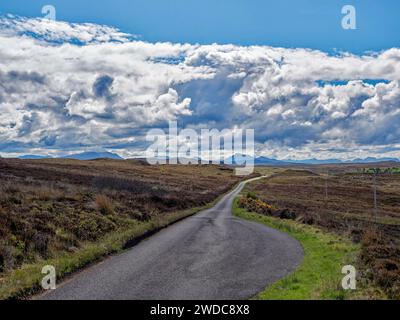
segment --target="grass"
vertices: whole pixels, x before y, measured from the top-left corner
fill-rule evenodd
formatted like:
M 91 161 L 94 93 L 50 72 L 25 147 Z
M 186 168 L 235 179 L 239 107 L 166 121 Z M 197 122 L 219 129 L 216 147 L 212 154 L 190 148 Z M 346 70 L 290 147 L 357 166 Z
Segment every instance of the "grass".
M 289 234 L 300 242 L 304 250 L 304 260 L 298 269 L 293 273 L 275 283 L 258 294 L 254 299 L 269 300 L 284 300 L 335 299 L 347 299 L 356 297 L 364 293 L 346 291 L 341 288 L 341 280 L 344 276 L 341 272 L 342 267 L 346 265 L 355 265 L 360 249 L 359 245 L 357 245 L 348 240 L 329 233 L 323 232 L 317 228 L 301 224 L 291 220 L 283 220 L 249 212 L 237 206 L 237 200 L 236 198 L 233 208 L 234 215 L 244 219 L 257 222 Z
M 1 274 L 0 283 L 0 300 L 9 299 L 17 299 L 26 298 L 41 291 L 40 284 L 42 279 L 45 275 L 41 273 L 42 268 L 47 265 L 51 265 L 55 267 L 57 274 L 57 281 L 60 281 L 73 273 L 109 255 L 119 253 L 146 237 L 149 236 L 162 229 L 185 218 L 195 214 L 202 210 L 212 207 L 223 195 L 220 195 L 217 199 L 204 206 L 158 216 L 147 222 L 135 222 L 129 229 L 123 230 L 117 230 L 109 233 L 95 243 L 88 241 L 79 248 L 76 252 L 62 253 L 50 259 L 44 260 L 31 264 L 25 264 L 21 268 Z
M 95 203 L 98 210 L 104 215 L 110 215 L 114 213 L 114 211 L 113 206 L 111 201 L 107 196 L 101 195 L 97 195 L 95 199 Z

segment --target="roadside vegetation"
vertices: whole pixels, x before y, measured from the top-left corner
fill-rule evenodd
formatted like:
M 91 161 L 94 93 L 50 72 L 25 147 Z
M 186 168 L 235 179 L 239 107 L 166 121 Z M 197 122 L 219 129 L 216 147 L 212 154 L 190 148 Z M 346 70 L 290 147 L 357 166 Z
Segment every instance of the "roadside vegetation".
M 41 268 L 45 265 L 55 265 L 59 279 L 109 254 L 121 251 L 142 237 L 196 212 L 214 201 L 222 194 L 228 191 L 239 181 L 240 177 L 235 176 L 232 169 L 220 166 L 149 166 L 144 162 L 131 160 L 125 161 L 104 160 L 88 161 L 66 160 L 32 160 L 0 159 L 0 299 L 29 295 L 37 290 L 42 277 Z
M 387 168 L 363 168 L 357 171 L 361 173 L 365 173 L 374 174 L 374 173 L 378 174 L 382 173 L 387 174 L 400 174 L 400 168 L 396 167 L 391 167 Z
M 368 171 L 358 167 L 334 166 L 315 166 L 282 170 L 267 179 L 258 180 L 246 185 L 245 196 L 237 200 L 237 213 L 246 218 L 253 219 L 290 233 L 302 243 L 309 257 L 313 257 L 312 261 L 306 258 L 298 273 L 279 282 L 260 295 L 263 298 L 276 298 L 287 295 L 297 296 L 300 291 L 305 290 L 299 296 L 311 298 L 310 292 L 307 293 L 307 276 L 303 278 L 304 270 L 311 269 L 320 274 L 325 274 L 329 278 L 330 271 L 321 269 L 326 263 L 326 268 L 330 268 L 326 261 L 327 255 L 336 265 L 341 259 L 352 260 L 358 271 L 358 282 L 363 289 L 352 294 L 351 298 L 379 298 L 400 299 L 400 175 L 381 169 L 376 177 Z M 341 298 L 342 292 L 337 295 L 332 287 L 324 292 L 318 289 L 317 296 L 331 298 Z M 336 281 L 331 277 L 332 284 L 340 285 L 338 279 L 342 277 L 339 267 Z M 298 291 L 289 290 L 292 286 L 299 287 Z M 374 193 L 375 188 L 377 197 L 375 208 Z M 320 267 L 312 266 L 312 263 L 318 263 Z M 347 250 L 350 256 L 345 259 Z M 356 259 L 351 258 L 355 253 Z
M 302 244 L 305 256 L 301 266 L 293 273 L 275 283 L 262 292 L 257 295 L 254 299 L 277 300 L 291 300 L 295 299 L 299 300 L 318 299 L 346 299 L 352 294 L 348 291 L 344 291 L 340 286 L 342 276 L 341 269 L 343 266 L 355 263 L 359 247 L 350 241 L 331 234 L 322 232 L 316 228 L 309 226 L 303 225 L 292 220 L 273 217 L 249 211 L 240 207 L 243 203 L 242 198 L 237 198 L 234 208 L 234 214 L 239 217 L 261 223 L 278 230 L 287 233 L 295 238 Z

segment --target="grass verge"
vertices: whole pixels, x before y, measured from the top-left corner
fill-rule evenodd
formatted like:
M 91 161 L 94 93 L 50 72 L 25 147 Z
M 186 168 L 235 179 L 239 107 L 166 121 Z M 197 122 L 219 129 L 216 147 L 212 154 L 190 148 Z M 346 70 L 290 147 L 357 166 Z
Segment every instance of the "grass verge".
M 221 195 L 212 202 L 204 206 L 167 214 L 155 218 L 147 222 L 138 222 L 132 225 L 129 229 L 113 231 L 105 236 L 95 243 L 91 242 L 87 242 L 75 252 L 64 253 L 51 259 L 45 260 L 32 264 L 25 264 L 21 268 L 2 274 L 2 278 L 0 278 L 0 300 L 11 299 L 21 299 L 26 298 L 41 291 L 40 282 L 45 275 L 40 272 L 45 265 L 51 265 L 55 267 L 57 274 L 57 282 L 93 263 L 98 261 L 107 256 L 118 253 L 134 245 L 143 239 L 172 224 L 197 213 L 202 210 L 212 207 L 223 195 Z
M 317 228 L 301 224 L 291 220 L 284 220 L 249 212 L 237 206 L 237 202 L 238 198 L 236 198 L 233 207 L 233 214 L 241 218 L 257 222 L 289 234 L 296 239 L 302 244 L 305 256 L 303 262 L 295 272 L 280 280 L 264 290 L 253 298 L 264 300 L 299 300 L 322 299 L 348 299 L 357 298 L 361 291 L 346 291 L 341 288 L 341 280 L 344 276 L 341 272 L 342 267 L 346 265 L 356 265 L 356 261 L 360 250 L 360 246 L 353 243 L 349 240 L 339 236 L 324 232 Z

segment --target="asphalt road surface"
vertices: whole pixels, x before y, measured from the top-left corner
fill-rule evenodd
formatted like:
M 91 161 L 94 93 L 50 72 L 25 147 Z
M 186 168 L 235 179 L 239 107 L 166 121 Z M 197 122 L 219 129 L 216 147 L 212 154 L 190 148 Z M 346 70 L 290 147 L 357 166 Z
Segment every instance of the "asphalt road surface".
M 288 235 L 262 225 L 233 217 L 231 212 L 233 200 L 243 187 L 242 182 L 237 188 L 222 198 L 214 207 L 179 222 L 150 237 L 122 254 L 113 256 L 94 266 L 80 273 L 58 286 L 56 290 L 47 292 L 37 298 L 50 300 L 57 299 L 67 300 L 82 299 L 171 299 L 175 300 L 200 299 L 247 299 L 264 289 L 269 285 L 293 271 L 303 260 L 303 251 L 301 245 Z

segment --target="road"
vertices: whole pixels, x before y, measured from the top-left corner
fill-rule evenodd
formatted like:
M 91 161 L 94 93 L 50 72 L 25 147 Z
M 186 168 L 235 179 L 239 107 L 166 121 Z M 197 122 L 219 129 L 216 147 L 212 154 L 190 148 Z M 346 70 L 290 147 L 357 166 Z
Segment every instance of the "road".
M 37 298 L 50 300 L 101 299 L 169 299 L 178 300 L 197 299 L 246 299 L 263 290 L 267 286 L 293 271 L 303 260 L 303 251 L 301 245 L 288 235 L 262 225 L 232 217 L 232 202 L 245 184 L 241 183 L 231 192 L 223 197 L 214 207 L 179 222 L 146 239 L 124 253 L 111 257 L 96 265 L 76 275 L 64 283 L 60 284 L 56 290 L 48 292 Z

